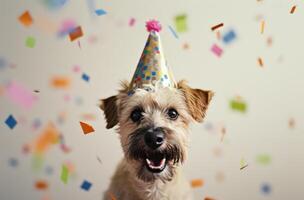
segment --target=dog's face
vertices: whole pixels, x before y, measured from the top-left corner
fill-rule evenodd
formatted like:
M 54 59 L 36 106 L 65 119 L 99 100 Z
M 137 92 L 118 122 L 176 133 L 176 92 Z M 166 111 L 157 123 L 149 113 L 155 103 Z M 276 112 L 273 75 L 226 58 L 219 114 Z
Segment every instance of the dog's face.
M 176 167 L 185 160 L 187 153 L 188 129 L 190 122 L 203 120 L 207 107 L 212 97 L 213 92 L 190 88 L 184 81 L 178 83 L 176 88 L 162 88 L 152 92 L 147 91 L 143 89 L 137 89 L 132 95 L 128 95 L 127 84 L 124 85 L 124 89 L 120 91 L 118 95 L 102 100 L 101 108 L 104 110 L 107 122 L 107 128 L 111 128 L 118 124 L 118 132 L 120 135 L 121 144 L 130 169 L 136 174 L 138 178 L 146 182 L 150 182 L 159 179 L 163 181 L 170 181 L 174 175 Z

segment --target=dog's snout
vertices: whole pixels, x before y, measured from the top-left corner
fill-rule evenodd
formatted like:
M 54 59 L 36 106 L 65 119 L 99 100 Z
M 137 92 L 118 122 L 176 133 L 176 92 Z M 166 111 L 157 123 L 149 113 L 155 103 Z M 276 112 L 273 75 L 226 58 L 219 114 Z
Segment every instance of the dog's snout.
M 164 143 L 165 135 L 163 129 L 159 127 L 160 128 L 150 129 L 145 133 L 145 141 L 146 145 L 153 149 L 157 149 L 159 147 Z

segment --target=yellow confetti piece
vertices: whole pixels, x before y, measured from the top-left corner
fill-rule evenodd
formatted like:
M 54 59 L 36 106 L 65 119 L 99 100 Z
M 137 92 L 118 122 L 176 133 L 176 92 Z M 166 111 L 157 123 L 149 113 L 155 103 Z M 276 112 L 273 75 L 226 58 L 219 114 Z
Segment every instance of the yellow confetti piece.
M 261 21 L 261 34 L 265 33 L 264 32 L 265 26 L 265 21 L 263 21 L 265 20 Z
M 258 63 L 260 67 L 263 67 L 264 65 L 263 61 L 261 57 L 258 58 Z

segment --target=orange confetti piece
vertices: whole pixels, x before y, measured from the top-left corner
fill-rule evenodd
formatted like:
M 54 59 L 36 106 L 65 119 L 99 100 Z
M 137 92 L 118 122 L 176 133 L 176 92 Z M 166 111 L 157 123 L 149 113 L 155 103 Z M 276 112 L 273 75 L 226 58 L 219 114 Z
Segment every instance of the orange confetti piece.
M 31 24 L 32 26 L 33 20 L 31 14 L 30 15 L 29 11 L 25 11 L 22 15 L 20 15 L 18 19 L 19 19 L 19 20 L 24 26 L 29 27 Z
M 264 32 L 265 26 L 265 21 L 263 21 L 265 20 L 261 21 L 261 34 L 265 33 Z
M 212 32 L 213 31 L 219 28 L 224 26 L 224 23 L 221 23 L 216 25 L 212 27 L 211 28 Z
M 68 77 L 62 76 L 55 76 L 57 77 L 53 77 L 51 81 L 51 85 L 55 88 L 61 89 L 65 89 L 69 88 L 70 84 L 70 79 Z
M 194 179 L 192 180 L 191 181 L 191 187 L 193 188 L 202 187 L 204 183 L 202 179 Z
M 295 5 L 291 8 L 290 13 L 291 14 L 293 14 L 295 11 L 297 6 Z
M 262 58 L 259 57 L 258 60 L 258 64 L 259 62 L 260 67 L 263 67 L 264 64 Z
M 38 180 L 40 181 L 36 181 L 35 186 L 36 189 L 39 190 L 46 190 L 48 187 L 48 183 L 42 180 Z
M 115 196 L 111 193 L 109 193 L 109 195 L 111 199 L 112 200 L 117 200 Z
M 291 129 L 295 128 L 295 119 L 294 118 L 290 118 L 288 122 L 289 126 L 290 130 Z
M 77 39 L 78 38 L 83 36 L 82 28 L 79 26 L 77 27 L 69 34 L 70 40 L 71 41 L 73 41 Z
M 45 129 L 44 129 L 43 133 L 39 136 L 38 137 L 35 142 L 35 152 L 40 153 L 42 153 L 46 151 L 50 146 L 59 142 L 59 138 L 60 136 L 59 132 L 52 123 L 49 123 Z
M 220 31 L 217 31 L 216 34 L 216 38 L 219 40 L 221 40 L 221 35 Z
M 204 200 L 216 200 L 216 199 L 209 197 L 205 197 Z
M 90 125 L 86 123 L 82 122 L 80 122 L 81 127 L 84 133 L 84 134 L 88 134 L 95 131 L 93 127 Z

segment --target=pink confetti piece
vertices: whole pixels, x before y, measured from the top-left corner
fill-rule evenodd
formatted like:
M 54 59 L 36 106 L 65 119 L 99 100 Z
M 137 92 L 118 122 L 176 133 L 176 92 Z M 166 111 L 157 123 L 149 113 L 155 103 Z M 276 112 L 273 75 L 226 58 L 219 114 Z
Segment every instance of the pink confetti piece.
M 130 18 L 129 22 L 129 26 L 132 26 L 130 27 L 134 26 L 135 22 L 136 22 L 135 18 Z
M 213 45 L 211 48 L 211 51 L 216 55 L 219 57 L 221 56 L 223 52 L 222 47 L 221 49 L 218 45 L 214 44 Z
M 27 89 L 23 86 L 20 84 L 16 82 L 11 82 L 6 88 L 6 94 L 10 100 L 20 106 L 25 109 L 30 109 L 37 100 L 38 99 L 37 97 L 33 95 L 32 91 Z

